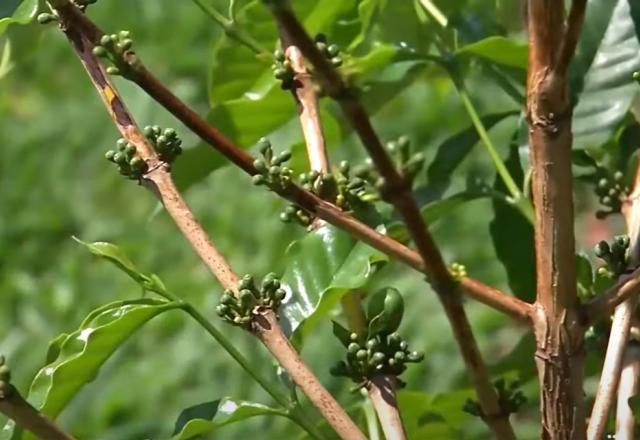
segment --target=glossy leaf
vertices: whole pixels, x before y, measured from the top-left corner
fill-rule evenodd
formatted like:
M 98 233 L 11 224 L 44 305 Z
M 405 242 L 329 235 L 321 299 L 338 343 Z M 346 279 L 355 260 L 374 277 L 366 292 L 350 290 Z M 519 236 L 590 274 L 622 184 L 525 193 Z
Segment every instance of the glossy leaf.
M 261 404 L 242 401 L 235 401 L 229 398 L 223 398 L 215 401 L 203 403 L 186 409 L 181 413 L 176 422 L 174 432 L 170 440 L 186 440 L 198 438 L 206 434 L 210 434 L 223 426 L 242 421 L 254 417 L 268 415 L 286 416 L 282 412 Z
M 630 108 L 640 89 L 632 78 L 633 72 L 640 69 L 640 44 L 634 21 L 640 17 L 638 7 L 631 8 L 629 0 L 618 0 L 595 57 L 586 74 L 583 87 L 573 116 L 574 148 L 598 147 L 609 139 Z
M 397 330 L 401 322 L 404 311 L 404 302 L 400 293 L 394 288 L 389 287 L 379 290 L 370 298 L 367 304 L 367 318 L 369 322 L 368 337 L 378 334 L 390 334 Z
M 428 186 L 441 195 L 445 192 L 449 185 L 451 176 L 456 169 L 463 161 L 478 142 L 479 138 L 478 132 L 474 126 L 470 126 L 448 138 L 438 146 L 436 156 L 430 164 L 427 170 Z M 508 117 L 519 115 L 517 111 L 506 112 L 487 115 L 481 118 L 482 123 L 488 130 Z
M 76 394 L 87 384 L 96 378 L 102 366 L 123 343 L 152 318 L 166 311 L 179 307 L 177 303 L 148 299 L 118 301 L 102 307 L 88 319 L 74 332 L 60 336 L 51 343 L 47 357 L 48 364 L 41 368 L 31 383 L 28 399 L 32 405 L 51 418 L 56 418 Z M 0 433 L 0 439 L 10 439 L 10 429 L 5 428 Z M 28 434 L 23 434 L 21 438 L 25 440 L 34 438 Z
M 512 39 L 499 36 L 492 36 L 462 47 L 456 51 L 456 55 L 477 57 L 491 62 L 497 64 L 509 67 L 521 69 L 527 69 L 528 46 L 523 43 L 517 42 Z
M 111 243 L 103 242 L 98 242 L 88 243 L 74 237 L 74 240 L 86 247 L 90 252 L 113 263 L 137 282 L 142 283 L 148 280 L 148 278 L 140 272 L 140 271 L 124 252 L 117 246 Z
M 13 23 L 18 24 L 27 24 L 34 18 L 38 10 L 39 4 L 38 0 L 3 0 L 0 3 L 0 34 L 3 33 L 8 26 Z
M 388 257 L 380 252 L 360 242 L 356 242 L 350 236 L 330 225 L 323 225 L 302 239 L 291 244 L 286 253 L 286 270 L 282 280 L 284 286 L 292 293 L 286 300 L 281 313 L 284 319 L 284 324 L 291 333 L 290 338 L 300 347 L 318 322 L 326 317 L 339 302 L 343 295 L 350 290 L 363 288 L 377 271 L 380 265 L 388 261 Z
M 535 295 L 535 265 L 533 227 L 531 223 L 516 207 L 494 199 L 493 201 L 494 217 L 489 226 L 490 232 L 497 257 L 505 268 L 512 293 L 521 299 L 529 301 L 533 300 Z M 523 182 L 524 176 L 519 157 L 517 144 L 512 142 L 509 155 L 505 163 L 511 175 L 517 183 Z M 494 188 L 499 191 L 506 191 L 502 178 L 496 177 Z

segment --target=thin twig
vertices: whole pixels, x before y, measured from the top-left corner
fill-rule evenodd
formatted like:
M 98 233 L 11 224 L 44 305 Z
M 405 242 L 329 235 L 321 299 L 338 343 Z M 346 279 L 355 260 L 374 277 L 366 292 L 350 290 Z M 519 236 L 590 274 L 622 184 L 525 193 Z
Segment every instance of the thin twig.
M 147 70 L 134 53 L 129 55 L 129 62 L 136 65 L 136 71 L 132 80 L 148 94 L 203 140 L 248 174 L 254 175 L 258 172 L 253 165 L 253 157 L 243 149 L 232 142 L 179 99 Z M 400 243 L 378 232 L 340 210 L 341 209 L 294 184 L 288 190 L 277 193 L 281 196 L 300 206 L 312 214 L 348 232 L 361 241 L 397 259 L 419 271 L 426 272 L 419 254 Z M 464 278 L 461 283 L 463 290 L 476 300 L 522 321 L 530 321 L 531 305 L 512 296 L 470 278 Z M 81 13 L 66 0 L 51 0 L 59 5 L 58 10 L 61 16 L 78 28 L 90 41 L 97 43 L 104 34 L 94 23 Z
M 385 182 L 382 192 L 382 198 L 392 203 L 405 222 L 424 264 L 428 279 L 439 297 L 451 324 L 457 342 L 460 349 L 482 408 L 488 416 L 488 424 L 498 439 L 513 439 L 515 435 L 507 417 L 501 417 L 502 412 L 499 405 L 496 391 L 492 384 L 487 370 L 478 348 L 460 298 L 457 292 L 457 284 L 449 272 L 435 243 L 429 232 L 412 195 L 409 183 L 396 169 L 373 128 L 366 112 L 339 74 L 317 48 L 286 2 L 273 2 L 269 4 L 279 28 L 284 31 L 288 39 L 298 47 L 314 67 L 314 74 L 328 94 L 338 101 L 348 121 L 360 138 L 368 153 Z
M 598 296 L 585 306 L 586 317 L 592 322 L 599 318 L 605 317 L 615 308 L 608 344 L 599 384 L 588 427 L 589 438 L 597 438 L 590 435 L 602 435 L 606 428 L 606 424 L 615 396 L 616 388 L 621 374 L 624 352 L 629 339 L 630 329 L 638 306 L 640 289 L 640 269 L 636 269 L 633 273 L 620 279 L 616 285 L 603 294 Z M 640 263 L 640 200 L 637 196 L 640 191 L 640 166 L 636 172 L 634 188 L 629 198 L 623 206 L 623 213 L 630 238 L 629 261 L 630 267 L 637 267 Z
M 558 73 L 563 75 L 566 74 L 568 68 L 578 43 L 585 15 L 587 0 L 572 0 L 570 12 L 567 19 L 566 29 L 558 55 L 557 68 Z
M 403 440 L 407 438 L 396 398 L 397 382 L 395 376 L 379 375 L 371 378 L 367 385 L 368 393 L 380 421 L 386 439 Z
M 612 321 L 611 332 L 607 347 L 607 351 L 602 369 L 595 400 L 592 409 L 587 431 L 587 439 L 599 439 L 603 437 L 607 427 L 609 415 L 616 393 L 622 367 L 624 350 L 628 343 L 630 324 L 639 300 L 636 296 L 623 303 L 617 308 Z
M 625 354 L 618 389 L 616 412 L 616 428 L 615 439 L 635 439 L 635 417 L 629 403 L 629 399 L 638 393 L 640 382 L 640 347 L 635 343 L 628 343 Z
M 185 237 L 224 288 L 236 291 L 238 278 L 224 257 L 216 248 L 198 222 L 173 183 L 168 167 L 160 162 L 152 148 L 147 142 L 100 64 L 91 52 L 92 46 L 69 23 L 62 23 L 62 27 L 84 66 L 122 136 L 135 146 L 139 155 L 149 163 L 151 171 L 145 175 L 143 180 L 159 198 Z M 338 434 L 345 439 L 364 439 L 363 435 L 336 400 L 325 390 L 311 371 L 302 361 L 281 330 L 272 312 L 266 312 L 255 319 L 254 332 L 303 391 L 308 392 L 307 396 Z
M 0 399 L 0 412 L 15 422 L 16 426 L 30 432 L 41 439 L 52 440 L 74 440 L 74 437 L 64 431 L 45 415 L 40 412 L 27 402 L 20 394 L 16 388 L 10 385 L 10 389 L 6 396 Z

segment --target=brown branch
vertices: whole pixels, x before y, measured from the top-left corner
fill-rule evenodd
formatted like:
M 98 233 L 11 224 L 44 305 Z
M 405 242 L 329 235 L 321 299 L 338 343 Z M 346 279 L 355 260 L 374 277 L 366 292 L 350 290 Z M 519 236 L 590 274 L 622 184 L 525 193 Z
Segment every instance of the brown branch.
M 135 146 L 141 157 L 146 160 L 151 170 L 144 176 L 143 180 L 161 200 L 164 206 L 185 237 L 224 288 L 236 291 L 238 278 L 224 257 L 215 247 L 196 219 L 172 181 L 168 166 L 159 161 L 157 156 L 140 131 L 121 98 L 96 58 L 91 53 L 91 44 L 69 23 L 63 22 L 61 26 L 82 62 L 118 129 L 124 138 Z M 303 362 L 280 329 L 273 312 L 267 311 L 255 317 L 252 327 L 254 333 L 269 350 L 319 411 L 342 438 L 366 440 L 364 436 L 337 401 L 325 390 L 311 371 Z
M 571 158 L 572 139 L 571 122 L 572 108 L 570 102 L 566 69 L 558 65 L 557 47 L 564 41 L 564 3 L 551 0 L 528 0 L 529 66 L 527 82 L 527 112 L 529 123 L 529 143 L 533 170 L 532 187 L 535 211 L 535 234 L 537 289 L 536 312 L 533 317 L 537 344 L 536 359 L 540 380 L 542 427 L 542 439 L 585 439 L 585 406 L 583 388 L 584 349 L 583 342 L 584 328 L 581 322 L 576 285 L 575 250 Z M 571 52 L 564 57 L 572 58 Z
M 562 43 L 558 52 L 557 71 L 562 75 L 566 74 L 568 68 L 575 52 L 578 43 L 584 20 L 586 8 L 587 0 L 572 0 L 571 7 L 567 20 L 566 29 Z
M 54 422 L 31 405 L 23 398 L 15 387 L 9 385 L 10 388 L 6 394 L 0 398 L 0 412 L 15 422 L 16 426 L 26 430 L 41 439 L 52 440 L 74 440 L 74 437 L 60 429 Z
M 371 378 L 367 385 L 368 394 L 380 421 L 381 426 L 386 438 L 396 440 L 403 440 L 407 438 L 396 398 L 396 393 L 397 385 L 395 376 L 378 375 Z
M 635 343 L 628 343 L 626 350 L 618 390 L 618 394 L 616 414 L 616 429 L 615 438 L 620 439 L 635 439 L 635 416 L 628 402 L 631 397 L 637 395 L 640 385 L 640 347 Z
M 133 52 L 129 56 L 129 62 L 136 67 L 136 73 L 132 80 L 148 94 L 203 140 L 247 173 L 251 175 L 257 174 L 251 155 L 228 139 L 179 99 L 149 72 Z M 342 211 L 334 205 L 325 201 L 296 185 L 292 185 L 289 189 L 278 194 L 303 208 L 312 214 L 352 234 L 354 237 L 420 271 L 425 271 L 420 256 L 414 251 L 400 243 L 376 231 Z M 527 303 L 498 290 L 485 285 L 476 280 L 466 279 L 461 284 L 465 287 L 465 281 L 470 281 L 471 289 L 463 289 L 474 299 L 520 320 L 529 321 L 531 306 Z M 65 20 L 81 31 L 90 41 L 96 44 L 104 33 L 91 21 L 66 0 L 53 0 L 52 4 L 59 5 L 58 11 Z
M 621 276 L 616 284 L 605 292 L 595 297 L 583 306 L 584 314 L 588 323 L 592 323 L 598 320 L 606 317 L 613 312 L 615 308 L 627 300 L 640 294 L 640 267 L 627 275 Z
M 516 437 L 507 418 L 503 416 L 498 402 L 498 398 L 479 350 L 458 293 L 458 285 L 450 274 L 432 237 L 428 231 L 411 191 L 410 184 L 396 169 L 373 128 L 366 112 L 339 74 L 317 48 L 286 2 L 270 2 L 271 10 L 278 25 L 289 41 L 299 47 L 306 59 L 310 61 L 314 68 L 314 76 L 318 78 L 327 93 L 338 101 L 348 121 L 359 137 L 385 182 L 382 192 L 382 197 L 393 205 L 404 221 L 423 261 L 427 277 L 439 297 L 448 317 L 472 382 L 477 392 L 481 407 L 489 415 L 487 423 L 498 439 L 511 439 Z

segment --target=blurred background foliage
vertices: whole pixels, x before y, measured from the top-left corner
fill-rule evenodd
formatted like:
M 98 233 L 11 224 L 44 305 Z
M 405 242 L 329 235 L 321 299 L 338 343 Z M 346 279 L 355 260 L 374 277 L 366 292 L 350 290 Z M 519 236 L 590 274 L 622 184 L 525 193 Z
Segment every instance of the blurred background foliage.
M 87 252 L 70 238 L 116 242 L 144 272 L 158 273 L 171 290 L 193 302 L 211 318 L 221 290 L 150 194 L 116 175 L 104 160 L 103 152 L 112 147 L 118 135 L 63 35 L 53 27 L 11 24 L 0 38 L 0 349 L 10 360 L 17 386 L 24 392 L 44 361 L 48 342 L 58 334 L 75 330 L 89 311 L 112 300 L 139 298 L 141 289 L 123 273 Z M 500 156 L 505 157 L 520 126 L 526 49 L 518 2 L 499 0 L 436 1 L 455 32 L 443 32 L 419 1 L 350 0 L 345 2 L 298 0 L 293 2 L 312 32 L 323 32 L 346 51 L 343 72 L 359 87 L 380 136 L 387 141 L 408 134 L 414 149 L 426 154 L 428 167 L 418 177 L 417 197 L 425 205 L 473 187 L 494 185 L 495 171 L 471 124 L 471 120 L 448 72 L 420 56 L 444 46 L 481 117 L 512 111 L 515 115 L 484 120 Z M 105 0 L 90 8 L 90 16 L 107 31 L 130 30 L 141 58 L 173 91 L 240 144 L 248 147 L 267 134 L 277 149 L 292 148 L 294 168 L 305 170 L 304 150 L 293 101 L 269 76 L 271 60 L 231 40 L 193 1 Z M 178 312 L 169 312 L 150 322 L 125 343 L 62 413 L 61 424 L 83 439 L 118 439 L 169 438 L 178 414 L 186 407 L 225 396 L 268 404 L 269 398 L 201 328 Z M 292 241 L 304 237 L 302 228 L 281 223 L 277 216 L 286 204 L 252 184 L 248 177 L 227 164 L 132 84 L 116 81 L 139 123 L 176 127 L 189 149 L 176 166 L 176 176 L 201 222 L 239 273 L 285 272 L 288 262 L 284 252 Z M 421 275 L 393 262 L 375 276 L 366 290 L 393 284 L 404 294 L 408 309 L 401 328 L 412 348 L 426 351 L 426 362 L 410 367 L 403 379 L 409 384 L 400 397 L 413 438 L 488 438 L 482 422 L 461 411 L 465 400 L 472 395 L 449 326 L 436 299 Z M 612 80 L 608 66 L 638 69 L 637 33 L 626 1 L 590 1 L 590 19 L 573 74 L 585 97 L 578 105 L 586 120 L 576 122 L 580 145 L 600 160 L 608 153 L 620 163 L 628 158 L 630 135 L 621 141 L 621 130 L 635 127 L 629 114 L 636 91 L 629 76 Z M 531 227 L 519 212 L 487 197 L 434 211 L 432 229 L 447 261 L 460 261 L 474 278 L 532 299 Z M 519 325 L 483 306 L 468 301 L 467 308 L 483 352 L 496 377 L 520 377 L 529 402 L 513 419 L 519 438 L 537 438 L 537 383 L 530 342 Z M 361 395 L 349 393 L 350 384 L 330 376 L 327 370 L 341 355 L 340 343 L 331 335 L 330 319 L 325 318 L 305 341 L 303 355 L 329 389 L 362 420 Z M 361 161 L 364 153 L 333 103 L 321 102 L 331 159 Z M 594 221 L 595 202 L 587 186 L 577 185 L 578 241 L 581 249 L 621 228 L 618 220 Z M 296 438 L 302 433 L 286 419 L 259 417 L 225 427 L 217 436 L 224 438 Z M 254 37 L 267 54 L 275 49 L 275 28 L 260 1 L 236 1 L 237 23 Z M 241 331 L 220 327 L 257 368 L 270 375 L 277 373 L 273 362 L 256 341 Z M 12 16 L 19 1 L 0 0 L 0 16 Z M 616 14 L 629 26 L 615 35 L 606 34 Z M 619 113 L 604 112 L 614 91 Z M 207 4 L 226 12 L 227 0 L 205 0 Z M 605 48 L 626 59 L 596 58 Z M 592 394 L 596 360 L 585 389 Z M 519 150 L 526 171 L 526 145 Z M 503 266 L 495 251 L 510 260 Z

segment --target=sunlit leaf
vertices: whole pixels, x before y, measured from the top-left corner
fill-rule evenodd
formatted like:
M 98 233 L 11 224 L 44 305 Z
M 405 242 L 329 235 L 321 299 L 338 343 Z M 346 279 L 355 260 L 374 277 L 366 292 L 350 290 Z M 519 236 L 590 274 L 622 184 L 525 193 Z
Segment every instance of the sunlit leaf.
M 300 347 L 318 322 L 326 317 L 339 302 L 343 295 L 350 290 L 363 288 L 376 272 L 380 265 L 388 261 L 388 257 L 380 252 L 360 242 L 357 242 L 344 232 L 329 225 L 322 225 L 302 239 L 291 244 L 286 255 L 287 268 L 283 277 L 283 283 L 292 293 L 283 306 L 282 313 L 289 330 L 292 334 L 291 339 Z
M 84 246 L 92 253 L 111 262 L 126 273 L 137 282 L 142 283 L 148 280 L 148 279 L 135 265 L 124 252 L 121 248 L 111 243 L 103 242 L 98 242 L 88 243 L 74 237 L 76 241 Z
M 49 361 L 36 375 L 31 384 L 28 396 L 29 402 L 50 418 L 55 418 L 84 386 L 96 378 L 102 366 L 119 347 L 152 318 L 166 311 L 179 307 L 177 303 L 148 299 L 118 301 L 102 307 L 95 313 L 90 313 L 90 319 L 85 320 L 77 330 L 67 335 L 62 335 L 54 340 L 50 345 L 47 361 Z M 11 438 L 8 428 L 0 431 L 0 440 Z M 28 434 L 23 434 L 21 438 L 25 440 L 34 438 Z
M 209 434 L 226 425 L 238 422 L 254 417 L 268 415 L 285 416 L 282 412 L 261 404 L 243 401 L 236 401 L 229 398 L 223 398 L 215 401 L 202 403 L 186 409 L 181 413 L 176 422 L 173 435 L 170 440 L 186 440 L 198 438 L 206 434 Z

